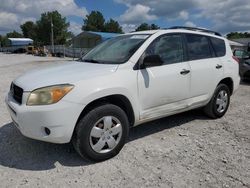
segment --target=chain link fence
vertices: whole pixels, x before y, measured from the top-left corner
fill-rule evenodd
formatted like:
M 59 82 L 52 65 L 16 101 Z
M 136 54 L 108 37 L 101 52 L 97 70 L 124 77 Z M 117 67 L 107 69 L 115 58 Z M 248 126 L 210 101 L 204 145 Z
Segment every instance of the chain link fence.
M 91 48 L 79 48 L 67 47 L 63 45 L 55 45 L 53 50 L 51 45 L 46 45 L 48 46 L 44 46 L 44 48 L 48 53 L 54 55 L 52 56 L 65 57 L 79 58 L 81 57 L 91 50 Z M 0 52 L 9 53 L 14 53 L 19 51 L 19 53 L 24 53 L 27 47 L 28 46 L 13 46 L 9 47 L 0 47 Z
M 79 58 L 81 57 L 91 50 L 90 48 L 80 48 L 66 47 L 63 45 L 55 45 L 54 48 L 54 53 L 51 45 L 48 46 L 46 46 L 46 48 L 51 54 L 55 54 L 57 56 L 64 56 L 68 57 Z

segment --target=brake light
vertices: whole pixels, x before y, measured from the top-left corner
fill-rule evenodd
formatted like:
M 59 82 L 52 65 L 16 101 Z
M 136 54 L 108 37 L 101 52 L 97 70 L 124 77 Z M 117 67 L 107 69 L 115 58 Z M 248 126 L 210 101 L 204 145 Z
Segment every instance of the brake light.
M 233 56 L 232 57 L 238 64 L 240 61 L 237 57 Z

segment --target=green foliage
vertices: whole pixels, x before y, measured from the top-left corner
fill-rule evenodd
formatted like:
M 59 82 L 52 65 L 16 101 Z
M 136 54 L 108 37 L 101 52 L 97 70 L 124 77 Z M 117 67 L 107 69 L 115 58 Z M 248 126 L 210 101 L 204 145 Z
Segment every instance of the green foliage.
M 246 32 L 243 33 L 239 32 L 232 32 L 228 34 L 227 35 L 228 40 L 229 39 L 233 39 L 246 38 L 250 38 L 250 33 Z
M 9 38 L 22 38 L 23 36 L 23 35 L 19 33 L 14 30 L 15 31 L 7 33 L 5 36 L 1 36 L 0 34 L 0 47 L 5 47 L 9 45 L 8 37 Z
M 31 21 L 28 21 L 24 23 L 25 24 L 20 25 L 20 27 L 22 31 L 24 37 L 26 38 L 30 38 L 34 40 L 36 40 L 36 35 L 37 37 L 36 33 L 37 31 L 37 27 L 35 23 Z
M 70 23 L 66 22 L 66 18 L 61 15 L 58 11 L 55 11 L 51 12 L 47 12 L 42 14 L 40 20 L 39 19 L 36 23 L 37 27 L 36 31 L 37 37 L 37 43 L 40 45 L 50 44 L 51 40 L 51 26 L 53 26 L 54 34 L 54 44 L 65 44 L 70 34 L 68 31 L 69 24 Z M 52 20 L 52 24 L 51 22 Z
M 3 47 L 9 46 L 9 42 L 7 37 L 3 37 L 1 41 L 2 48 Z
M 109 20 L 109 21 L 105 23 L 104 28 L 105 28 L 105 32 L 122 33 L 123 33 L 122 28 L 117 21 L 116 21 L 112 19 Z
M 10 32 L 6 34 L 6 37 L 9 38 L 22 38 L 23 36 L 23 35 L 19 33 L 14 30 L 13 32 Z
M 123 33 L 122 28 L 116 20 L 110 19 L 109 21 L 105 22 L 105 18 L 103 16 L 101 12 L 97 11 L 93 11 L 88 15 L 87 14 L 86 19 L 84 19 L 84 25 L 82 26 L 82 30 L 84 31 L 88 31 L 105 32 L 122 33 Z
M 5 36 L 0 35 L 0 47 L 2 47 L 6 46 L 5 42 L 6 38 Z
M 4 36 L 0 35 L 0 47 L 4 46 L 2 45 Z
M 69 24 L 66 20 L 66 18 L 61 15 L 58 11 L 54 11 L 50 12 L 42 13 L 40 19 L 35 22 L 37 23 L 31 22 L 33 21 L 28 21 L 21 25 L 20 25 L 23 35 L 15 31 L 8 33 L 7 33 L 5 37 L 3 36 L 0 37 L 0 41 L 2 46 L 6 46 L 7 37 L 8 38 L 17 38 L 24 37 L 33 39 L 35 45 L 46 45 L 51 43 L 51 26 L 53 25 L 54 40 L 54 44 L 65 44 L 66 42 L 72 35 L 68 30 Z M 51 20 L 52 22 L 54 24 L 51 24 Z
M 105 20 L 101 12 L 97 11 L 92 11 L 88 16 L 87 14 L 86 19 L 84 19 L 84 24 L 82 28 L 83 31 L 92 31 L 103 32 L 104 30 L 104 26 Z
M 1 35 L 0 35 L 0 48 L 2 45 L 3 36 Z
M 156 30 L 160 28 L 160 27 L 154 24 L 148 25 L 150 24 L 145 23 L 141 23 L 143 24 L 139 25 L 135 31 L 139 31 L 152 30 Z
M 19 38 L 23 36 L 19 33 L 15 31 L 12 32 L 10 32 L 5 35 L 7 36 L 1 36 L 0 34 L 0 47 L 4 47 L 9 46 L 10 42 L 9 42 L 8 38 Z
M 1 46 L 4 47 L 9 46 L 9 42 L 7 37 L 3 37 L 1 41 Z
M 155 24 L 151 24 L 151 30 L 156 30 L 161 28 Z

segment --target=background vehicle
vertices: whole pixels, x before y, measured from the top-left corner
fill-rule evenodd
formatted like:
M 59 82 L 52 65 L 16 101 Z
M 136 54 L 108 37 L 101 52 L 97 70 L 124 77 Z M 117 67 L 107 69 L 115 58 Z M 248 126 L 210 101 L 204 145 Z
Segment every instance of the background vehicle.
M 97 161 L 105 160 L 117 155 L 124 145 L 129 132 L 129 128 L 152 120 L 193 109 L 203 107 L 206 114 L 212 118 L 221 118 L 226 112 L 230 102 L 230 97 L 239 85 L 239 69 L 238 62 L 234 59 L 228 41 L 215 32 L 194 28 L 171 28 L 173 29 L 138 32 L 122 35 L 106 41 L 102 43 L 83 57 L 81 62 L 68 63 L 57 67 L 34 71 L 23 75 L 13 81 L 6 101 L 9 111 L 14 123 L 25 136 L 44 141 L 56 143 L 66 143 L 72 141 L 75 148 L 82 157 Z
M 27 46 L 26 48 L 27 54 L 34 54 L 35 48 L 34 46 Z
M 234 52 L 234 56 L 238 58 L 239 60 L 239 72 L 242 79 L 243 80 L 250 80 L 250 52 L 247 51 L 242 49 L 236 49 Z

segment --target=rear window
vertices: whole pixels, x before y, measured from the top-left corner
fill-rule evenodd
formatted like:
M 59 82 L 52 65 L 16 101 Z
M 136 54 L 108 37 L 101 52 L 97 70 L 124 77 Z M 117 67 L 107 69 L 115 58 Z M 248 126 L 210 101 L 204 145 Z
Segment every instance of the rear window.
M 217 56 L 218 57 L 220 57 L 225 56 L 226 52 L 226 49 L 224 40 L 212 37 L 210 38 L 214 49 Z
M 189 60 L 195 60 L 209 58 L 213 57 L 213 56 L 211 52 L 208 39 L 206 36 L 190 34 L 188 34 L 186 35 L 187 41 L 188 52 Z

